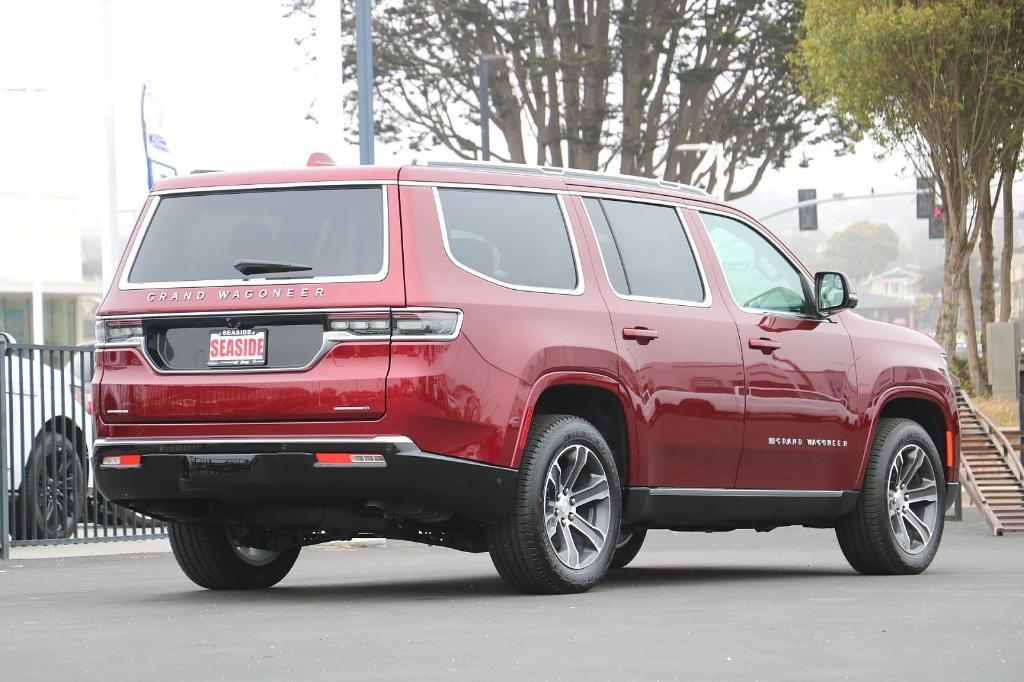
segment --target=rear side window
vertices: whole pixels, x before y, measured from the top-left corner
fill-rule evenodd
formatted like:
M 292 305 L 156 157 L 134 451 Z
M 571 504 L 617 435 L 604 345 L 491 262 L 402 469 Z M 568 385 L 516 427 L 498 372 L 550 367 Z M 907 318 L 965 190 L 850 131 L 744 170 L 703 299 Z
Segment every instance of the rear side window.
M 684 302 L 703 302 L 705 298 L 704 288 L 692 246 L 675 209 L 668 206 L 614 200 L 586 198 L 584 204 L 598 240 L 603 261 L 613 288 L 617 294 Z
M 458 265 L 490 280 L 520 288 L 563 291 L 574 291 L 578 283 L 578 274 L 568 230 L 557 197 L 550 194 L 468 189 L 437 188 L 445 240 L 451 256 Z
M 329 188 L 247 191 L 163 196 L 144 235 L 128 277 L 128 283 L 145 283 L 238 280 L 243 276 L 233 265 L 239 260 L 284 262 L 311 266 L 309 270 L 255 275 L 260 279 L 323 277 L 362 280 L 381 279 L 385 272 L 385 225 L 382 188 L 378 187 Z

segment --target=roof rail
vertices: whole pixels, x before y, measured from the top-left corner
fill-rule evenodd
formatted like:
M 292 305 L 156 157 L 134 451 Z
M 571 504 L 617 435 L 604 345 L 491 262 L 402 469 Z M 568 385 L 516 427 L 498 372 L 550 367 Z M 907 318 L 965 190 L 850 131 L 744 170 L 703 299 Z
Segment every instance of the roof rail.
M 695 186 L 676 182 L 636 176 L 559 167 L 512 163 L 473 161 L 428 161 L 427 166 L 455 168 L 511 173 L 557 176 L 569 179 L 600 181 L 609 181 L 677 191 L 703 196 L 711 196 L 706 190 Z

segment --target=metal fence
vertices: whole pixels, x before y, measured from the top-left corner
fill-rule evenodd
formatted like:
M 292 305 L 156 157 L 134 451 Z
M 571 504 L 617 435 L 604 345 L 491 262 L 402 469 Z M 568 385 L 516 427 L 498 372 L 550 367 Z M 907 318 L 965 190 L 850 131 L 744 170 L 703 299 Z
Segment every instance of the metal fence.
M 91 346 L 72 347 L 48 345 L 12 344 L 0 334 L 0 558 L 8 558 L 10 546 L 142 539 L 165 536 L 164 524 L 108 502 L 94 486 L 90 458 L 94 434 L 91 410 L 91 382 L 95 355 Z

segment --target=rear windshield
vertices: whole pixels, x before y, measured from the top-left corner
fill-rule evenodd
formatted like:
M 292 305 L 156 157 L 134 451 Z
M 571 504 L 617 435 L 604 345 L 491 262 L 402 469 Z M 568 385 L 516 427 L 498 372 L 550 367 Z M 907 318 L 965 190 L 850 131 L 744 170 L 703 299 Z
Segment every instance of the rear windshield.
M 385 268 L 385 233 L 381 187 L 330 188 L 247 191 L 166 196 L 161 199 L 146 232 L 128 277 L 130 283 L 178 282 L 241 279 L 242 275 L 233 265 L 238 261 L 269 261 L 310 266 L 308 270 L 252 275 L 253 279 L 344 277 L 373 279 L 383 275 Z

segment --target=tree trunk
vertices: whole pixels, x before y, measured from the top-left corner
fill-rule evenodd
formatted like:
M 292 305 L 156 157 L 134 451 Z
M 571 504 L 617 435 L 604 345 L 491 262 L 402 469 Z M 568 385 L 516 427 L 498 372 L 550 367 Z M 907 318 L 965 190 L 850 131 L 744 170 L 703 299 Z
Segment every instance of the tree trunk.
M 960 296 L 960 301 L 964 317 L 964 329 L 966 337 L 968 368 L 972 386 L 976 396 L 986 396 L 990 394 L 984 370 L 978 352 L 978 338 L 971 286 L 970 270 L 968 266 L 961 281 Z
M 991 193 L 992 165 L 987 161 L 979 165 L 975 182 L 975 198 L 979 235 L 980 279 L 979 305 L 980 309 L 980 332 L 982 355 L 982 367 L 988 352 L 987 324 L 995 321 L 995 291 L 993 221 L 993 215 Z
M 1009 322 L 1011 315 L 1012 273 L 1012 263 L 1014 247 L 1013 217 L 1013 182 L 1016 170 L 1016 155 L 1004 157 L 1001 168 L 1003 192 L 1002 196 L 1003 206 L 1003 240 L 1000 265 L 1000 322 Z

